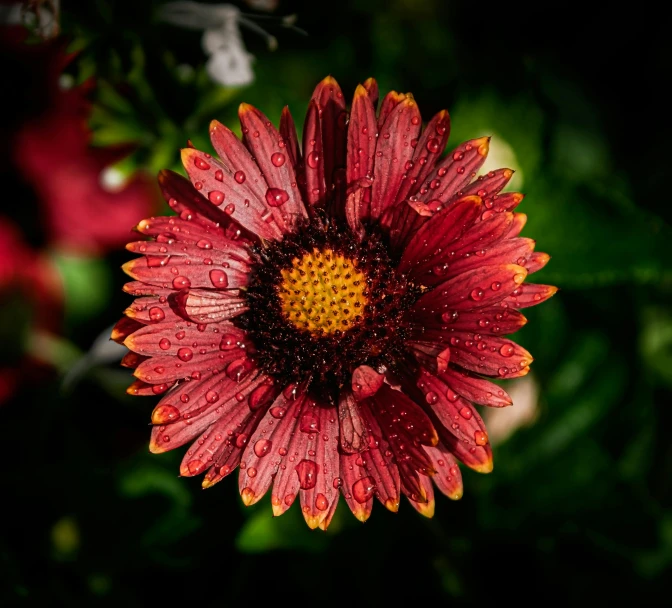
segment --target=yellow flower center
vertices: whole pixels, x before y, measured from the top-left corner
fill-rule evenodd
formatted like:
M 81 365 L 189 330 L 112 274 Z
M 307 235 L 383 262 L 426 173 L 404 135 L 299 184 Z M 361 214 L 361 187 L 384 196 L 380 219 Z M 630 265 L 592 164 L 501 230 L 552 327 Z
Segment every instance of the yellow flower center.
M 278 290 L 283 315 L 299 329 L 307 330 L 318 335 L 322 333 L 331 334 L 339 330 L 343 332 L 360 323 L 364 315 L 364 308 L 368 302 L 368 287 L 365 274 L 357 268 L 357 261 L 327 248 L 323 250 L 314 249 L 311 253 L 306 253 L 301 259 L 295 258 L 292 263 L 292 267 L 281 271 L 283 281 Z

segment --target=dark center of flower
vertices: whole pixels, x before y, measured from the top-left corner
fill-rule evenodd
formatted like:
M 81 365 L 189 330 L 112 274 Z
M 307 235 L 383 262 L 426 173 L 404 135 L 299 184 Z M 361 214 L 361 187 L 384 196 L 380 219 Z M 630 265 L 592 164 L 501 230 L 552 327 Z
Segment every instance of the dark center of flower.
M 355 368 L 365 364 L 375 368 L 393 367 L 403 358 L 403 343 L 408 333 L 407 323 L 403 319 L 403 314 L 421 292 L 394 269 L 381 236 L 371 230 L 364 242 L 359 242 L 350 230 L 336 225 L 333 221 L 318 218 L 304 223 L 296 232 L 255 251 L 256 259 L 247 292 L 249 311 L 237 320 L 253 340 L 256 351 L 254 355 L 261 368 L 284 384 L 309 381 L 312 388 L 325 396 L 335 396 L 339 387 L 346 383 Z

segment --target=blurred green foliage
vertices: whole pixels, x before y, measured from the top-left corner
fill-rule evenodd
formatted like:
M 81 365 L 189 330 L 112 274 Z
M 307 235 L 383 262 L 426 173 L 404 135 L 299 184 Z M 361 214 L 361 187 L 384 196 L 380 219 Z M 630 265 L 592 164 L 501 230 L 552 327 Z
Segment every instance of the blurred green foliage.
M 358 82 L 373 74 L 383 89 L 412 90 L 425 119 L 446 106 L 454 120 L 450 144 L 489 133 L 506 162 L 515 163 L 526 199 L 519 209 L 530 216 L 524 233 L 553 258 L 536 280 L 558 285 L 562 291 L 546 305 L 525 311 L 530 321 L 517 337 L 536 357 L 532 372 L 540 390 L 538 418 L 495 449 L 495 471 L 487 477 L 465 470 L 465 496 L 457 504 L 438 496 L 435 519 L 425 520 L 404 503 L 396 516 L 377 505 L 370 521 L 360 525 L 342 502 L 328 533 L 308 531 L 297 508 L 274 520 L 267 497 L 251 509 L 242 508 L 234 476 L 203 493 L 197 480 L 176 478 L 180 454 L 149 455 L 146 449 L 151 401 L 127 398 L 123 389 L 130 375 L 110 365 L 93 371 L 67 394 L 58 391 L 59 379 L 28 386 L 1 411 L 10 515 L 4 519 L 0 559 L 6 604 L 144 606 L 157 601 L 253 601 L 270 595 L 383 605 L 403 599 L 426 603 L 436 598 L 458 605 L 552 597 L 560 601 L 654 601 L 666 588 L 672 565 L 672 447 L 666 432 L 672 424 L 672 219 L 665 166 L 667 103 L 663 96 L 642 93 L 640 82 L 657 79 L 671 58 L 661 23 L 617 11 L 608 26 L 577 11 L 500 7 L 495 10 L 437 0 L 347 1 L 328 7 L 306 2 L 280 2 L 279 14 L 296 13 L 308 37 L 263 21 L 279 41 L 279 50 L 270 53 L 259 38 L 244 36 L 255 57 L 256 83 L 240 90 L 216 87 L 205 76 L 199 33 L 156 22 L 155 11 L 161 3 L 100 0 L 81 7 L 64 7 L 63 26 L 81 52 L 68 69 L 79 82 L 92 75 L 97 83 L 92 124 L 96 144 L 137 143 L 136 152 L 120 166 L 127 172 L 180 167 L 178 150 L 188 139 L 207 150 L 207 125 L 213 117 L 233 127 L 241 100 L 256 104 L 275 122 L 286 103 L 300 126 L 314 84 L 331 72 L 349 96 Z M 129 301 L 121 292 L 123 252 L 94 260 L 58 259 L 66 289 L 67 339 L 82 351 L 119 316 Z M 636 74 L 624 68 L 626 59 L 639 67 Z

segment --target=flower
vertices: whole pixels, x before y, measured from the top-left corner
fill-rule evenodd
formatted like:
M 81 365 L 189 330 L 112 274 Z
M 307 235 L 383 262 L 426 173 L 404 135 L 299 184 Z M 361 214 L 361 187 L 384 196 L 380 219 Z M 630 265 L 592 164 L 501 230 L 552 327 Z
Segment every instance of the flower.
M 132 151 L 133 145 L 98 147 L 91 146 L 92 133 L 87 124 L 92 108 L 86 96 L 94 86 L 92 81 L 64 90 L 58 86 L 63 67 L 68 61 L 62 40 L 39 44 L 36 50 L 24 44 L 16 46 L 15 54 L 33 56 L 34 67 L 40 70 L 43 81 L 39 84 L 48 92 L 49 102 L 38 116 L 31 117 L 16 127 L 12 149 L 14 162 L 20 173 L 38 195 L 48 239 L 56 247 L 81 254 L 94 255 L 117 248 L 128 240 L 129 227 L 156 208 L 156 186 L 144 175 L 139 172 L 118 188 L 108 188 L 102 178 L 107 168 L 123 159 Z M 106 222 L 96 221 L 104 215 Z
M 209 5 L 196 2 L 180 1 L 169 3 L 162 7 L 160 18 L 165 21 L 177 26 L 204 31 L 202 42 L 203 49 L 209 58 L 206 64 L 206 71 L 211 80 L 224 86 L 244 86 L 253 82 L 254 78 L 252 67 L 253 55 L 248 53 L 243 42 L 239 26 L 243 25 L 262 35 L 266 40 L 270 50 L 277 48 L 277 40 L 265 31 L 235 6 L 230 4 Z
M 308 107 L 301 148 L 288 107 L 283 110 L 279 131 L 257 108 L 240 105 L 243 142 L 218 121 L 211 122 L 210 136 L 218 158 L 188 147 L 181 154 L 191 182 L 167 170 L 159 175 L 160 187 L 177 216 L 144 219 L 136 229 L 151 239 L 128 244 L 128 250 L 142 255 L 123 266 L 132 279 L 125 290 L 137 298 L 112 333 L 131 350 L 124 360 L 138 378 L 128 392 L 141 395 L 163 394 L 152 415 L 151 452 L 160 453 L 192 442 L 180 466 L 184 477 L 205 473 L 203 486 L 208 488 L 240 466 L 239 485 L 244 504 L 256 503 L 269 489 L 274 515 L 285 512 L 298 496 L 307 525 L 327 529 L 340 494 L 362 522 L 370 516 L 374 497 L 395 512 L 403 492 L 418 511 L 430 517 L 434 509 L 433 481 L 441 492 L 456 500 L 463 494 L 458 460 L 481 473 L 492 471 L 492 455 L 485 426 L 474 404 L 499 407 L 512 404 L 506 392 L 486 378 L 506 379 L 525 375 L 533 358 L 526 350 L 502 336 L 518 330 L 526 321 L 519 309 L 539 303 L 555 293 L 555 287 L 526 283 L 526 276 L 546 265 L 549 255 L 533 252 L 534 241 L 519 236 L 526 216 L 513 211 L 524 197 L 517 193 L 500 193 L 513 174 L 505 168 L 474 179 L 488 152 L 488 137 L 466 141 L 442 159 L 449 132 L 449 114 L 442 110 L 424 127 L 414 97 L 393 92 L 385 96 L 376 117 L 377 85 L 372 79 L 357 87 L 349 117 L 339 85 L 330 76 L 318 85 Z

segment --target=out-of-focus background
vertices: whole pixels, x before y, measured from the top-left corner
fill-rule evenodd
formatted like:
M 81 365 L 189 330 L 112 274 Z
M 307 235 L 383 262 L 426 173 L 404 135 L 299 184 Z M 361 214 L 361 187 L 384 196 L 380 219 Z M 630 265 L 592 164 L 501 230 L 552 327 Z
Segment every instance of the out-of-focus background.
M 486 6 L 440 0 L 342 0 L 336 3 L 248 0 L 223 7 L 206 3 L 176 8 L 158 0 L 0 1 L 3 112 L 0 118 L 2 205 L 0 215 L 0 425 L 3 456 L 0 543 L 0 597 L 3 605 L 144 606 L 173 600 L 211 603 L 304 600 L 380 606 L 402 598 L 426 604 L 436 600 L 465 605 L 495 601 L 654 601 L 667 589 L 672 566 L 672 211 L 669 182 L 669 97 L 662 89 L 672 59 L 664 20 L 642 2 L 623 12 L 610 7 L 591 17 L 582 5 Z M 275 122 L 286 103 L 300 124 L 314 85 L 331 73 L 350 97 L 357 83 L 374 75 L 383 90 L 412 91 L 426 120 L 445 106 L 453 117 L 450 149 L 466 138 L 493 135 L 489 168 L 516 168 L 513 186 L 528 195 L 519 209 L 530 216 L 524 233 L 553 258 L 535 280 L 562 288 L 549 303 L 525 311 L 530 323 L 515 337 L 537 358 L 528 377 L 507 383 L 516 405 L 486 416 L 495 455 L 495 472 L 485 476 L 464 469 L 465 496 L 455 503 L 439 495 L 435 518 L 427 521 L 404 502 L 396 515 L 377 505 L 369 522 L 361 525 L 342 503 L 328 532 L 308 531 L 297 508 L 274 520 L 268 499 L 247 510 L 239 499 L 235 474 L 204 493 L 199 480 L 177 477 L 181 451 L 153 456 L 147 450 L 152 399 L 126 396 L 131 374 L 118 365 L 120 354 L 108 340 L 109 329 L 129 303 L 120 266 L 131 256 L 122 248 L 138 219 L 167 210 L 153 181 L 159 168 L 179 168 L 179 150 L 190 138 L 196 147 L 207 146 L 207 125 L 213 117 L 233 127 L 241 100 L 257 105 Z

